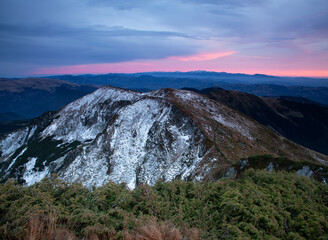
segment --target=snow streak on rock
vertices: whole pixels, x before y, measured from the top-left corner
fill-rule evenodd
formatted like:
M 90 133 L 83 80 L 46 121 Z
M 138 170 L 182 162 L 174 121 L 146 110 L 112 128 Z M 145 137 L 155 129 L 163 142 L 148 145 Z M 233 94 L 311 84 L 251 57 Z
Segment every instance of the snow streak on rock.
M 7 137 L 0 142 L 0 151 L 2 152 L 2 156 L 6 156 L 12 153 L 22 146 L 26 140 L 26 139 L 28 135 L 28 128 L 24 128 L 12 133 L 8 134 Z
M 19 155 L 14 158 L 10 164 L 7 169 L 7 171 L 13 166 L 19 156 L 20 157 L 27 149 L 27 147 L 23 149 L 19 154 Z

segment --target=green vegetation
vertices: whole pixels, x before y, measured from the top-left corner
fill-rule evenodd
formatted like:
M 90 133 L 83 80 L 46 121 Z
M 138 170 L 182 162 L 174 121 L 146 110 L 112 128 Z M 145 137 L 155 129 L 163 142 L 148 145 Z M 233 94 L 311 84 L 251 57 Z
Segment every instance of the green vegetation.
M 296 161 L 289 159 L 285 157 L 274 157 L 268 154 L 266 155 L 258 155 L 250 157 L 247 159 L 243 159 L 237 163 L 233 164 L 233 166 L 236 171 L 236 177 L 238 178 L 242 176 L 244 171 L 248 169 L 268 169 L 271 164 L 271 169 L 270 171 L 274 170 L 275 171 L 281 171 L 292 172 L 296 173 L 297 171 L 301 171 L 304 167 L 308 167 L 308 171 L 311 171 L 311 178 L 312 178 L 318 181 L 325 182 L 328 180 L 328 167 L 323 165 L 319 165 L 319 164 L 307 161 Z
M 154 186 L 142 185 L 131 191 L 126 189 L 124 184 L 109 183 L 101 187 L 88 189 L 79 183 L 67 183 L 55 177 L 46 179 L 32 186 L 26 187 L 17 184 L 11 181 L 0 185 L 0 239 L 163 239 L 328 239 L 328 188 L 325 184 L 289 173 L 283 172 L 268 173 L 267 171 L 249 169 L 243 173 L 242 178 L 237 180 L 227 179 L 216 182 L 192 182 L 176 181 L 168 183 L 159 182 Z

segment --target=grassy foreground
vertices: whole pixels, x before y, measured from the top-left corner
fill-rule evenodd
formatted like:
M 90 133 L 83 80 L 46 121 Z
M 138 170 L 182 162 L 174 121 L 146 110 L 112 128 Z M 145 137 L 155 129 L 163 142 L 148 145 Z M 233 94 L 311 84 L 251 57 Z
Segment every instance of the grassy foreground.
M 0 185 L 0 239 L 102 239 L 190 239 L 194 240 L 199 239 L 328 239 L 328 188 L 325 184 L 292 174 L 284 172 L 277 172 L 269 173 L 265 171 L 249 169 L 245 172 L 242 178 L 237 180 L 227 179 L 216 182 L 200 182 L 196 183 L 180 181 L 176 181 L 168 183 L 159 182 L 154 186 L 142 185 L 131 191 L 126 189 L 124 184 L 109 183 L 102 187 L 90 189 L 84 187 L 79 183 L 68 183 L 56 178 L 46 179 L 32 186 L 25 187 L 10 181 Z

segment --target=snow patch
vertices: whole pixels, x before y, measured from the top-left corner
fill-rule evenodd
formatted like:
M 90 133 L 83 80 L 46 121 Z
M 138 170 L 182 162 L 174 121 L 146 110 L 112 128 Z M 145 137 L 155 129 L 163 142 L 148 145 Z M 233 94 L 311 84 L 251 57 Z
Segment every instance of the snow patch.
M 114 171 L 110 174 L 110 179 L 115 182 L 126 182 L 129 188 L 134 188 L 136 184 L 136 169 L 142 164 L 142 160 L 146 153 L 146 143 L 148 138 L 149 131 L 156 121 L 165 121 L 170 110 L 169 107 L 162 106 L 161 102 L 157 100 L 147 99 L 139 101 L 124 108 L 119 113 L 119 115 L 114 124 L 113 135 L 112 134 L 110 145 L 113 153 L 110 157 L 110 161 Z
M 31 128 L 28 136 L 28 139 L 30 139 L 34 134 L 37 128 L 37 126 L 33 126 L 32 129 Z
M 84 185 L 88 187 L 92 187 L 94 185 L 99 186 L 103 185 L 109 181 L 108 174 L 107 175 L 108 169 L 108 164 L 105 158 L 99 155 L 96 149 L 90 149 L 84 146 L 83 153 L 75 158 L 75 159 L 63 173 L 61 177 L 71 182 L 76 181 L 82 181 Z
M 27 147 L 23 149 L 16 158 L 12 160 L 11 164 L 9 165 L 6 171 L 8 171 L 14 164 L 18 157 L 20 157 L 22 154 L 23 156 L 23 154 L 27 149 Z
M 43 178 L 47 176 L 49 172 L 49 168 L 45 166 L 43 171 L 35 171 L 34 169 L 37 158 L 35 157 L 31 157 L 33 158 L 29 158 L 29 160 L 25 165 L 25 171 L 23 175 L 23 179 L 26 181 L 26 185 L 32 185 L 37 182 L 40 182 Z
M 213 118 L 218 122 L 225 126 L 229 127 L 235 130 L 242 135 L 247 138 L 251 140 L 255 140 L 253 136 L 252 136 L 247 128 L 236 121 L 232 119 L 227 120 L 227 119 L 222 116 L 221 114 L 216 114 L 218 115 L 213 115 Z
M 184 90 L 179 90 L 174 92 L 175 96 L 185 101 L 193 102 L 196 103 L 204 105 L 208 104 L 209 101 L 206 98 L 199 95 L 193 92 L 188 91 Z
M 124 101 L 129 101 L 133 102 L 136 101 L 142 97 L 141 93 L 132 92 L 116 88 L 104 87 L 71 103 L 64 108 L 57 114 L 57 118 L 41 133 L 42 137 L 45 137 L 54 135 L 56 140 L 62 140 L 65 142 L 70 142 L 77 141 L 84 142 L 91 139 L 95 139 L 97 135 L 105 129 L 108 123 L 108 114 L 114 114 L 108 111 L 115 102 Z
M 28 133 L 28 129 L 30 128 L 25 128 L 9 134 L 8 133 L 7 137 L 0 142 L 0 151 L 2 151 L 2 155 L 5 156 L 10 154 L 14 152 L 24 144 Z
M 180 90 L 173 93 L 179 98 L 184 101 L 192 102 L 195 107 L 206 110 L 208 113 L 214 120 L 223 125 L 231 128 L 235 130 L 245 137 L 251 140 L 254 140 L 254 137 L 250 133 L 250 129 L 246 123 L 249 122 L 245 119 L 238 119 L 237 116 L 231 117 L 227 112 L 228 108 L 220 106 L 219 104 L 215 103 L 208 99 L 195 93 L 188 91 Z M 222 113 L 217 113 L 218 109 L 221 109 Z M 205 128 L 205 132 L 209 133 L 207 128 Z

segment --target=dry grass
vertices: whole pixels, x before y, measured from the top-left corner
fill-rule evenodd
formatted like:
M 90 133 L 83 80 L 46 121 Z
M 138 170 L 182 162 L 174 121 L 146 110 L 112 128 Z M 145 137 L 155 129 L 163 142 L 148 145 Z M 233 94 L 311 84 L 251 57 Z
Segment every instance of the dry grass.
M 184 233 L 183 235 L 180 231 L 180 230 L 175 227 L 172 223 L 166 222 L 158 223 L 158 222 L 154 220 L 150 220 L 148 221 L 143 223 L 143 225 L 133 231 L 132 233 L 126 232 L 124 236 L 124 240 L 180 240 L 184 239 L 193 240 L 198 240 L 199 238 L 199 231 L 195 229 L 187 230 L 183 231 Z
M 198 229 L 184 229 L 181 231 L 170 222 L 163 222 L 159 223 L 155 218 L 150 220 L 143 220 L 137 221 L 135 229 L 130 232 L 126 230 L 123 237 L 124 240 L 183 240 L 181 239 L 190 240 L 196 240 L 200 239 L 200 235 Z M 70 230 L 63 228 L 59 228 L 56 224 L 57 219 L 56 215 L 43 215 L 39 214 L 30 218 L 25 227 L 26 231 L 26 234 L 23 240 L 78 240 L 75 234 Z M 101 225 L 90 226 L 85 229 L 83 233 L 85 237 L 84 240 L 103 240 L 118 239 L 118 236 L 107 228 Z
M 31 240 L 53 239 L 54 239 L 55 234 L 56 230 L 56 217 L 52 215 L 48 216 L 36 215 L 32 217 L 31 217 L 27 223 L 26 229 L 27 229 L 26 239 Z
M 117 239 L 116 234 L 114 231 L 112 231 L 105 226 L 98 224 L 100 225 L 93 226 L 89 226 L 84 229 L 83 234 L 89 240 L 104 240 L 113 239 Z
M 25 227 L 27 231 L 25 237 L 22 239 L 31 240 L 77 240 L 77 239 L 74 233 L 66 229 L 57 227 L 56 222 L 58 217 L 54 214 L 48 215 L 43 215 L 39 214 L 34 216 L 29 219 Z

